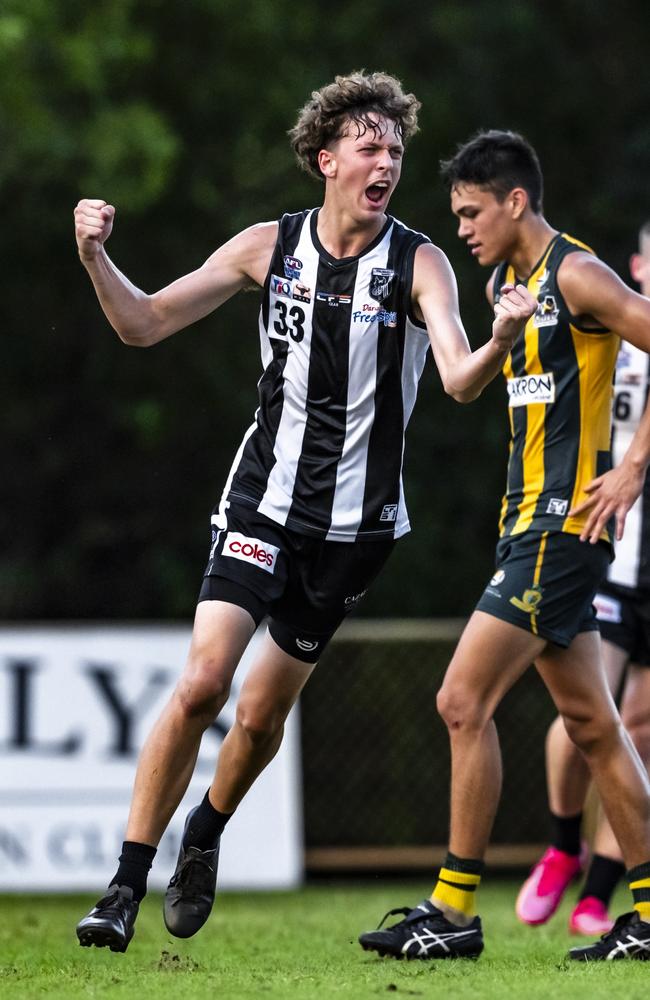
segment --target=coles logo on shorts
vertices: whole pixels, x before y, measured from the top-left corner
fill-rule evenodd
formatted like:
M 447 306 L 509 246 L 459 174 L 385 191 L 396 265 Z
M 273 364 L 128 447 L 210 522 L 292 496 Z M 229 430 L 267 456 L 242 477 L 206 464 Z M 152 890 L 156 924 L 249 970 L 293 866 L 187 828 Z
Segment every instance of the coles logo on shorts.
M 279 548 L 261 540 L 245 536 L 238 532 L 228 532 L 223 546 L 222 555 L 238 559 L 256 566 L 269 573 L 274 573 Z

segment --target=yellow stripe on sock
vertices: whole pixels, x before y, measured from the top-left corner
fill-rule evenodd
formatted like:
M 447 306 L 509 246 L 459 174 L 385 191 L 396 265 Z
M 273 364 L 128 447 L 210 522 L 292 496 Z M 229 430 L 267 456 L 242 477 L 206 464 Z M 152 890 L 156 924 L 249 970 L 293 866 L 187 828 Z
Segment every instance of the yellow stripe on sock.
M 434 903 L 438 902 L 451 907 L 469 916 L 475 915 L 475 894 L 450 886 L 443 882 L 438 882 L 431 898 Z
M 639 912 L 640 916 L 645 919 L 650 920 L 650 901 L 645 902 L 640 902 L 634 903 L 633 909 Z
M 650 888 L 650 877 L 629 883 L 629 887 L 631 890 L 638 889 Z
M 440 869 L 439 875 L 439 879 L 443 879 L 447 882 L 452 882 L 467 885 L 479 885 L 481 878 L 481 876 L 477 874 L 465 873 L 443 868 Z

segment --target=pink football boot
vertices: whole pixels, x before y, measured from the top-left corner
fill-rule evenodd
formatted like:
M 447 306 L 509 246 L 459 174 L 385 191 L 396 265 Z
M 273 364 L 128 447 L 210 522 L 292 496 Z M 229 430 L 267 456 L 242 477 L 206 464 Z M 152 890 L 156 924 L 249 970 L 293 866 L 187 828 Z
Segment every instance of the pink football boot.
M 579 901 L 571 914 L 569 921 L 569 929 L 571 933 L 597 937 L 607 933 L 613 928 L 614 921 L 609 918 L 606 905 L 595 896 L 589 896 Z
M 543 925 L 556 911 L 569 884 L 583 870 L 580 856 L 570 855 L 551 846 L 546 851 L 540 860 L 533 868 L 530 875 L 522 886 L 516 901 L 516 914 L 521 921 L 529 925 Z

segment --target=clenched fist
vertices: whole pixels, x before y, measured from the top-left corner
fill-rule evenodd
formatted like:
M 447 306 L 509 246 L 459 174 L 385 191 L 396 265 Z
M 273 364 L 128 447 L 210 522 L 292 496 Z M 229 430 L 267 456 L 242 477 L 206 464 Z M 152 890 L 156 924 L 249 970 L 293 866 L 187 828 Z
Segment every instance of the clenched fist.
M 74 209 L 75 225 L 75 234 L 81 260 L 86 261 L 93 259 L 99 252 L 112 231 L 115 208 L 104 201 L 96 199 L 82 199 Z
M 494 309 L 495 317 L 492 330 L 494 339 L 500 348 L 510 350 L 521 331 L 530 317 L 535 313 L 538 303 L 536 297 L 532 295 L 523 284 L 506 284 L 501 287 L 498 301 Z

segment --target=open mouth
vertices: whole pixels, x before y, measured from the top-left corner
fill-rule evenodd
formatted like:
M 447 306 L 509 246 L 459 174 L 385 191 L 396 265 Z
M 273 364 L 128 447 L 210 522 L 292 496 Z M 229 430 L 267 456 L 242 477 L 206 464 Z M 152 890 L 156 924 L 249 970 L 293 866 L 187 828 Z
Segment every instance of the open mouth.
M 368 186 L 365 191 L 367 199 L 374 205 L 380 205 L 386 196 L 389 186 L 387 182 L 378 182 Z

